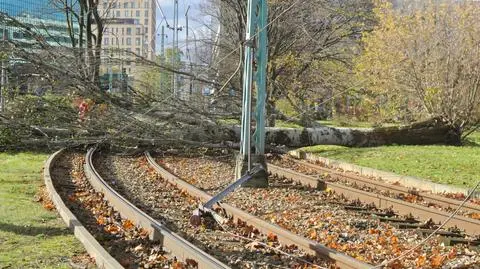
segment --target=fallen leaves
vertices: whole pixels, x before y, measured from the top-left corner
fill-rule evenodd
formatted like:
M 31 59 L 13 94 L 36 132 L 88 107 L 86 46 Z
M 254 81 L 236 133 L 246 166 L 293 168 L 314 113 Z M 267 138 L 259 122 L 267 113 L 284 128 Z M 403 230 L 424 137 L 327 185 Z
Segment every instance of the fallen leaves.
M 430 257 L 430 264 L 432 268 L 440 268 L 443 264 L 447 256 L 436 254 Z
M 134 228 L 135 226 L 130 220 L 127 219 L 122 221 L 123 222 L 122 225 L 125 230 L 130 230 Z
M 271 233 L 268 233 L 267 237 L 267 241 L 271 242 L 275 242 L 279 240 L 278 239 L 277 235 L 274 234 L 270 232 Z

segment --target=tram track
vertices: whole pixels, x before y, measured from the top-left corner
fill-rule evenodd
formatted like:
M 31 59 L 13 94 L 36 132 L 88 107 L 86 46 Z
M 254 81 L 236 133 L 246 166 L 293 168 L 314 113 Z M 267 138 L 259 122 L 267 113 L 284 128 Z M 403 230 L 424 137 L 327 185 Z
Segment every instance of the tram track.
M 273 173 L 270 184 L 270 188 L 257 190 L 243 189 L 231 194 L 224 202 L 244 210 L 271 223 L 345 253 L 358 259 L 377 264 L 387 259 L 397 256 L 399 252 L 404 251 L 414 246 L 415 242 L 419 242 L 434 230 L 434 226 L 428 228 L 426 221 L 421 223 L 417 220 L 412 224 L 419 227 L 398 227 L 409 223 L 404 218 L 400 219 L 397 224 L 380 220 L 379 216 L 391 206 L 370 208 L 371 201 L 360 204 L 361 210 L 346 209 L 345 206 L 358 207 L 356 203 L 357 198 L 352 198 L 352 192 L 359 191 L 352 188 L 347 188 L 348 192 L 340 193 L 326 186 L 317 179 L 302 182 L 296 177 L 284 178 Z M 200 188 L 212 193 L 216 193 L 234 179 L 225 172 L 231 171 L 234 163 L 226 161 L 232 157 L 178 156 L 168 155 L 155 158 L 165 169 Z M 398 268 L 423 268 L 416 263 L 424 256 L 433 257 L 451 257 L 443 261 L 447 268 L 454 268 L 455 263 L 467 264 L 472 263 L 479 264 L 478 258 L 470 259 L 469 255 L 476 252 L 467 245 L 473 241 L 461 239 L 456 232 L 442 231 L 425 249 L 402 262 L 406 266 Z M 415 216 L 418 205 L 408 204 L 409 212 Z M 441 220 L 446 219 L 449 215 L 444 212 L 444 216 Z M 453 234 L 452 240 L 446 240 Z M 458 248 L 464 250 L 457 253 Z M 456 247 L 449 247 L 450 243 Z M 373 209 L 377 215 L 372 214 Z M 400 217 L 398 213 L 393 215 Z M 382 206 L 384 202 L 382 197 Z
M 141 210 L 202 250 L 233 268 L 310 268 L 336 268 L 332 260 L 324 257 L 315 257 L 297 247 L 294 240 L 285 245 L 273 230 L 266 230 L 257 223 L 252 225 L 251 220 L 243 218 L 232 220 L 220 227 L 211 219 L 206 218 L 200 227 L 193 227 L 189 222 L 190 216 L 202 198 L 196 195 L 186 186 L 172 181 L 151 168 L 145 158 L 118 158 L 98 153 L 92 162 L 92 166 L 110 187 Z M 345 257 L 353 262 L 354 266 L 340 268 L 369 268 L 366 264 L 359 263 L 353 259 Z M 237 215 L 243 214 L 237 208 Z M 93 153 L 93 152 L 88 159 L 92 159 Z
M 451 212 L 459 206 L 462 202 L 432 194 L 422 193 L 402 187 L 375 181 L 357 176 L 343 174 L 333 170 L 320 167 L 304 162 L 293 160 L 288 157 L 269 164 L 269 172 L 273 174 L 291 179 L 308 186 L 316 185 L 326 189 L 330 189 L 336 192 L 367 203 L 373 203 L 378 209 L 386 209 L 391 208 L 399 215 L 407 215 L 415 211 L 415 217 L 422 221 L 432 220 L 437 223 L 440 223 L 449 217 Z M 462 215 L 453 216 L 451 220 L 446 224 L 446 227 L 463 230 L 470 235 L 480 235 L 480 220 L 471 217 L 480 213 L 480 207 L 474 204 L 469 203 L 464 205 Z
M 94 258 L 96 265 L 100 268 L 136 268 L 140 267 L 147 268 L 171 268 L 177 266 L 189 268 L 186 264 L 171 256 L 167 256 L 159 241 L 150 240 L 148 231 L 134 225 L 130 219 L 124 217 L 112 207 L 110 203 L 104 199 L 103 193 L 97 191 L 92 187 L 87 179 L 83 170 L 84 156 L 81 152 L 62 150 L 52 155 L 47 162 L 45 168 L 45 180 L 49 195 L 53 200 L 58 211 L 69 227 L 73 230 L 75 235 L 85 247 L 90 256 Z

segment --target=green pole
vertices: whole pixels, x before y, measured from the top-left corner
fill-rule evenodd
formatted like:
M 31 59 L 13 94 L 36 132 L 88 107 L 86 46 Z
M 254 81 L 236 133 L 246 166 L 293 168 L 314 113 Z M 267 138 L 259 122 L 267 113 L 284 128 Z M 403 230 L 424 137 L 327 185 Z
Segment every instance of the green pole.
M 247 11 L 247 17 L 243 79 L 242 113 L 241 124 L 241 140 L 240 153 L 237 159 L 236 168 L 236 177 L 239 178 L 249 171 L 255 166 L 262 166 L 263 172 L 257 175 L 247 183 L 241 185 L 245 187 L 268 187 L 268 177 L 266 161 L 264 156 L 265 146 L 265 114 L 267 58 L 268 53 L 267 46 L 267 32 L 266 28 L 268 19 L 267 5 L 267 0 L 248 0 Z M 255 154 L 251 153 L 252 137 L 251 125 L 252 121 L 252 93 L 254 85 L 256 90 L 256 106 L 254 115 L 256 124 L 256 130 L 254 136 Z
M 260 0 L 259 5 L 259 10 L 257 20 L 258 28 L 259 34 L 258 32 L 257 52 L 256 56 L 257 62 L 256 83 L 257 89 L 256 96 L 257 104 L 255 113 L 256 123 L 256 130 L 254 135 L 255 139 L 255 147 L 257 155 L 264 155 L 265 149 L 265 122 L 266 114 L 265 116 L 266 95 L 266 77 L 268 57 L 268 33 L 267 29 L 268 17 L 268 9 L 267 0 Z

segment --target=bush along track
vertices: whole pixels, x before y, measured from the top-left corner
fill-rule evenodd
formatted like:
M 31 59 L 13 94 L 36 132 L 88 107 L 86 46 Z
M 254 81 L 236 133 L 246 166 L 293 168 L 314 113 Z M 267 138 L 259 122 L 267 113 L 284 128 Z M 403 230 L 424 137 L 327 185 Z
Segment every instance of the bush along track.
M 340 251 L 360 260 L 375 264 L 394 258 L 413 247 L 428 236 L 421 229 L 403 229 L 391 222 L 384 222 L 377 216 L 383 214 L 389 214 L 388 211 L 381 211 L 362 203 L 337 194 L 329 190 L 323 191 L 303 186 L 288 179 L 271 176 L 269 189 L 241 189 L 231 194 L 225 201 L 244 210 L 296 233 L 317 241 L 333 249 Z M 233 161 L 225 161 L 231 157 L 202 156 L 165 156 L 157 158 L 157 162 L 186 181 L 210 193 L 216 193 L 225 186 L 232 181 Z M 444 243 L 444 236 L 435 236 L 422 247 L 411 253 L 403 259 L 395 261 L 391 266 L 398 268 L 464 268 L 480 266 L 480 257 L 477 249 L 461 243 L 454 246 Z M 346 206 L 367 208 L 371 211 L 375 211 L 378 215 L 347 210 Z M 407 223 L 408 218 L 402 218 L 401 223 Z
M 293 245 L 281 245 L 274 234 L 262 234 L 256 228 L 241 221 L 230 221 L 221 226 L 211 218 L 204 218 L 200 227 L 193 227 L 189 222 L 192 213 L 199 203 L 198 199 L 191 196 L 185 191 L 171 184 L 152 169 L 144 157 L 138 158 L 130 158 L 98 154 L 94 161 L 95 168 L 107 183 L 131 202 L 148 214 L 164 223 L 170 229 L 208 253 L 234 268 L 274 268 L 278 267 L 285 268 L 332 268 L 331 261 L 308 255 Z
M 114 210 L 104 198 L 102 194 L 95 191 L 90 185 L 86 178 L 83 170 L 84 160 L 83 154 L 76 152 L 66 152 L 58 158 L 51 172 L 52 181 L 66 205 L 95 238 L 120 264 L 126 268 L 186 268 L 190 266 L 175 259 L 166 257 L 160 243 L 149 240 L 149 235 L 148 231 L 137 228 L 132 221 L 121 217 L 119 213 Z

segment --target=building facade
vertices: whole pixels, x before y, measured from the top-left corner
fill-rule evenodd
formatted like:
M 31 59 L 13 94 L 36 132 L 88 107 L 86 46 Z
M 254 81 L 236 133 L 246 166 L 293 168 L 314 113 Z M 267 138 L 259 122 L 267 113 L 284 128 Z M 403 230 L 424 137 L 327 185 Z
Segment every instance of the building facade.
M 122 58 L 122 68 L 130 75 L 134 74 L 136 65 L 132 60 L 138 56 L 154 61 L 155 57 L 156 37 L 156 7 L 155 0 L 103 0 L 99 7 L 99 13 L 104 19 L 104 29 L 103 44 L 104 54 L 113 54 L 118 53 L 122 54 L 112 56 Z
M 67 33 L 67 28 L 65 22 L 65 16 L 62 10 L 52 5 L 51 0 L 0 0 L 0 36 L 5 40 L 12 40 L 20 43 L 25 47 L 33 46 L 37 43 L 35 39 L 40 36 L 48 43 L 53 46 L 71 46 L 71 40 Z M 24 25 L 24 27 L 18 27 L 14 20 Z M 25 31 L 25 27 L 31 30 L 31 33 Z M 32 33 L 36 34 L 36 37 L 33 36 Z

